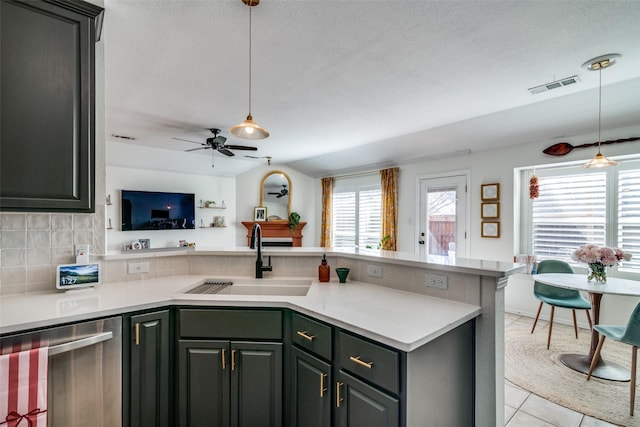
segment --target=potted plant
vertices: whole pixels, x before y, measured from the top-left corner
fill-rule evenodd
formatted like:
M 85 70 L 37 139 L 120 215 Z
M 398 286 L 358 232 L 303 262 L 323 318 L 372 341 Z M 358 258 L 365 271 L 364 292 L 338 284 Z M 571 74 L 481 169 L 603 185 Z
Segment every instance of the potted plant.
M 288 218 L 288 225 L 290 230 L 292 234 L 294 234 L 297 227 L 299 226 L 300 222 L 300 216 L 297 212 L 293 211 L 295 212 L 291 212 Z

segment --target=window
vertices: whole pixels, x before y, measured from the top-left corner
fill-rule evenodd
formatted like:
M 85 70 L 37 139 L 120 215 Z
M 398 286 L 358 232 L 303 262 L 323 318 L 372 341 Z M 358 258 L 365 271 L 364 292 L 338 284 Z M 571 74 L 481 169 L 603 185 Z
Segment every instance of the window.
M 578 246 L 589 243 L 618 247 L 632 254 L 632 260 L 620 266 L 619 270 L 640 274 L 640 161 L 625 161 L 616 168 L 600 169 L 585 171 L 576 166 L 568 167 L 551 167 L 537 172 L 540 196 L 536 199 L 529 200 L 529 179 L 533 173 L 531 170 L 523 171 L 523 198 L 522 202 L 523 222 L 521 239 L 523 252 L 535 254 L 539 259 L 553 258 L 571 261 L 571 254 Z
M 372 174 L 363 176 L 344 178 L 337 178 L 334 182 L 332 205 L 332 247 L 364 247 L 369 246 L 376 248 L 380 240 L 381 228 L 381 187 L 379 174 Z

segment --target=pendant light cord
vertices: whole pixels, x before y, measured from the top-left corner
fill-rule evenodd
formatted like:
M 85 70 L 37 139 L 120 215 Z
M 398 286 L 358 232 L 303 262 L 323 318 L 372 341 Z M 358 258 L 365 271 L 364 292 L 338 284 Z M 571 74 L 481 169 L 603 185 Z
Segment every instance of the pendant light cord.
M 248 54 L 249 58 L 248 63 L 249 64 L 248 69 L 248 90 L 249 116 L 251 116 L 252 106 L 252 6 L 253 5 L 249 4 L 249 45 Z
M 598 109 L 599 107 L 598 116 L 598 154 L 600 154 L 601 136 L 601 101 L 602 95 L 601 97 L 602 87 L 602 67 L 600 67 L 599 70 L 599 104 Z

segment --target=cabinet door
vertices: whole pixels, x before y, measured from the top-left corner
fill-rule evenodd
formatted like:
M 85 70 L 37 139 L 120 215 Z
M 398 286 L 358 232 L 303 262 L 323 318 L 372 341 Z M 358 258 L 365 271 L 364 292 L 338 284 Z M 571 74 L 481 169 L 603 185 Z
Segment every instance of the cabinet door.
M 179 394 L 178 425 L 182 427 L 227 427 L 231 425 L 229 416 L 230 400 L 229 390 L 230 384 L 229 347 L 229 341 L 209 341 L 179 340 L 178 369 L 178 390 Z
M 130 350 L 130 382 L 129 423 L 130 427 L 168 427 L 170 419 L 169 376 L 169 357 L 171 353 L 169 341 L 169 312 L 166 310 L 159 312 L 132 316 L 130 320 L 132 339 Z
M 329 427 L 331 423 L 331 386 L 332 382 L 331 365 L 299 349 L 292 346 L 291 371 L 291 389 L 292 427 Z
M 336 404 L 338 416 L 338 426 L 343 427 L 394 427 L 399 425 L 399 403 L 397 399 L 380 391 L 375 388 L 364 383 L 340 370 L 336 386 Z
M 231 342 L 231 425 L 235 427 L 282 427 L 282 366 L 283 362 L 282 349 L 282 344 L 277 343 Z
M 95 45 L 103 8 L 81 1 L 2 0 L 0 4 L 0 31 L 1 47 L 0 76 L 0 123 L 0 210 L 94 212 L 94 202 L 95 162 Z

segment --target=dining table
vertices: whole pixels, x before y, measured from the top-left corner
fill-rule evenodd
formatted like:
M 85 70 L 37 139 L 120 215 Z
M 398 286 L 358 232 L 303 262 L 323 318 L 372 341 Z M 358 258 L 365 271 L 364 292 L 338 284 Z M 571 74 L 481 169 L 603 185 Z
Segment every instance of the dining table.
M 606 283 L 590 282 L 587 278 L 587 274 L 551 273 L 543 273 L 534 276 L 534 280 L 547 285 L 588 292 L 591 303 L 591 313 L 593 324 L 599 324 L 601 301 L 605 294 L 640 297 L 640 281 L 611 277 L 607 277 Z M 588 374 L 599 340 L 599 333 L 592 328 L 589 352 L 587 355 L 581 354 L 564 354 L 559 358 L 564 365 L 579 372 Z M 602 379 L 616 381 L 630 381 L 630 369 L 615 363 L 606 361 L 600 356 L 592 375 Z

